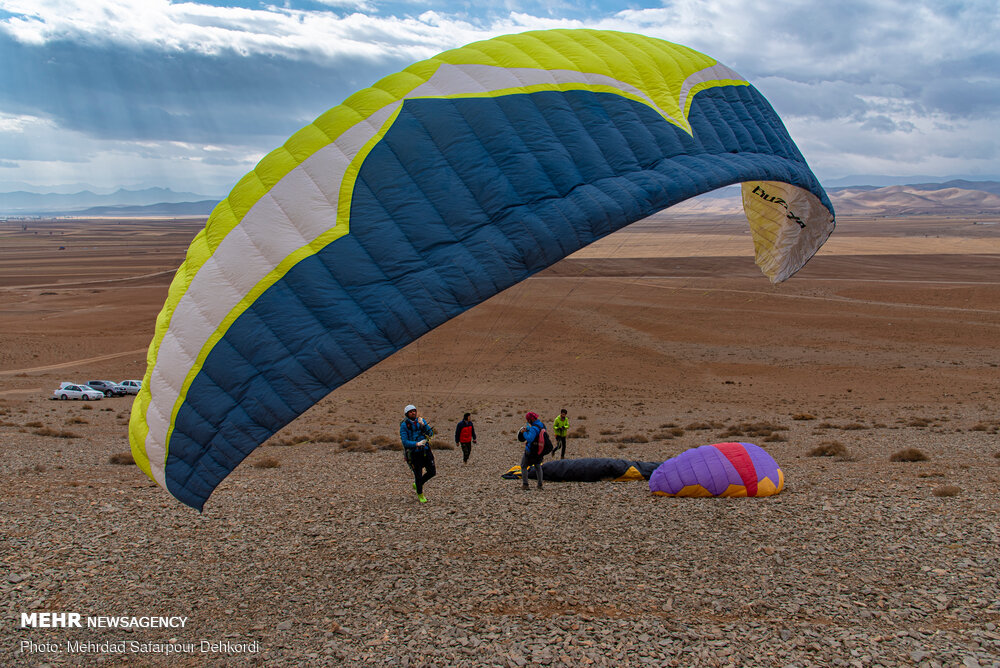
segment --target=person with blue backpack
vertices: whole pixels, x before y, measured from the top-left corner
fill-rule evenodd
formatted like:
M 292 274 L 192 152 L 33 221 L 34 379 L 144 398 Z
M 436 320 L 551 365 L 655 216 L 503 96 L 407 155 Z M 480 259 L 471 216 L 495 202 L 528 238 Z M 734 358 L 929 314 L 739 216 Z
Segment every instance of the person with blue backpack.
M 528 468 L 534 465 L 538 489 L 542 489 L 543 483 L 542 463 L 545 455 L 552 451 L 552 444 L 544 425 L 536 412 L 528 412 L 525 417 L 527 423 L 518 431 L 518 440 L 525 443 L 525 447 L 521 462 L 522 489 L 528 489 Z
M 404 410 L 404 419 L 400 424 L 400 435 L 406 461 L 414 476 L 413 486 L 417 493 L 418 501 L 425 504 L 427 500 L 423 493 L 423 485 L 436 474 L 435 462 L 429 439 L 434 435 L 434 430 L 423 417 L 419 417 L 415 405 L 407 405 Z

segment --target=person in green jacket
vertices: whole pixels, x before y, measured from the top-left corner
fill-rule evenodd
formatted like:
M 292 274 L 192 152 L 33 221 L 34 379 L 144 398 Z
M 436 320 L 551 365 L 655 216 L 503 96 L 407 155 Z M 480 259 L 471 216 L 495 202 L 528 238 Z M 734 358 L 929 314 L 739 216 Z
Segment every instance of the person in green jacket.
M 556 444 L 553 453 L 553 459 L 556 452 L 561 452 L 561 459 L 565 458 L 567 434 L 569 423 L 566 409 L 562 409 L 559 416 L 554 419 L 553 425 L 554 433 L 556 437 Z

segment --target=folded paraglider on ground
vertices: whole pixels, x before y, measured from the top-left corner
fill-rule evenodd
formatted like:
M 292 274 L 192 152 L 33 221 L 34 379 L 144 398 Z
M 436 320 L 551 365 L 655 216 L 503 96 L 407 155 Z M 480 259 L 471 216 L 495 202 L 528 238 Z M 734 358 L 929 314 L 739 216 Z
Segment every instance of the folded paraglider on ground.
M 580 482 L 648 480 L 650 491 L 656 495 L 680 497 L 754 497 L 775 495 L 784 488 L 784 475 L 777 463 L 768 453 L 755 444 L 727 442 L 693 448 L 663 462 L 645 462 L 608 458 L 589 458 L 557 460 L 541 464 L 545 481 L 562 482 Z M 522 474 L 520 466 L 514 466 L 501 477 L 508 479 L 520 479 Z

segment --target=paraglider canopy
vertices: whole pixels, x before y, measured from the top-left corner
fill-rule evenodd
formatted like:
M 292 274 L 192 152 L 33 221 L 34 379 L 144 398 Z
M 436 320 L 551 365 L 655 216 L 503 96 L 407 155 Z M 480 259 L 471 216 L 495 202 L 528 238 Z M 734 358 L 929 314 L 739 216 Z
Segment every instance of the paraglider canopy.
M 383 79 L 320 116 L 263 159 L 216 208 L 176 273 L 149 349 L 145 379 L 133 408 L 129 434 L 137 465 L 180 500 L 200 509 L 218 483 L 253 449 L 332 390 L 440 324 L 600 238 L 682 200 L 732 183 L 741 183 L 758 266 L 774 282 L 790 277 L 813 255 L 834 228 L 831 203 L 770 105 L 744 78 L 710 57 L 676 44 L 635 34 L 588 30 L 552 30 L 500 37 L 449 51 Z
M 772 456 L 759 446 L 749 443 L 726 442 L 689 449 L 661 464 L 649 478 L 649 486 L 654 495 L 689 497 L 750 497 L 769 496 L 777 494 L 784 488 L 784 474 Z

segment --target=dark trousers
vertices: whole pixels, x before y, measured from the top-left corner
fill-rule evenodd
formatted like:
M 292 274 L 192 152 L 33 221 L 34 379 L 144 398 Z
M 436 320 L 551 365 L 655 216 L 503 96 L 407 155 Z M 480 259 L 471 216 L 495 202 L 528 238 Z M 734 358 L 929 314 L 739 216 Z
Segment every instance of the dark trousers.
M 428 447 L 421 450 L 407 451 L 406 456 L 406 460 L 414 475 L 414 480 L 418 494 L 422 494 L 423 485 L 429 480 L 436 475 L 436 469 L 432 451 Z
M 521 466 L 521 472 L 522 484 L 524 488 L 528 488 L 528 470 L 530 466 L 534 466 L 538 488 L 542 488 L 543 480 L 542 466 L 543 460 L 543 456 L 530 454 L 526 452 L 522 455 Z
M 561 459 L 565 458 L 567 436 L 562 436 L 556 435 L 556 444 L 553 451 L 553 458 L 556 452 L 561 452 Z
M 467 443 L 459 443 L 463 453 L 463 463 L 467 463 L 468 460 L 471 453 L 472 445 L 472 442 Z

